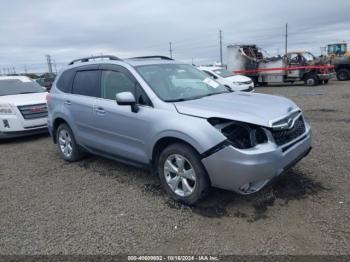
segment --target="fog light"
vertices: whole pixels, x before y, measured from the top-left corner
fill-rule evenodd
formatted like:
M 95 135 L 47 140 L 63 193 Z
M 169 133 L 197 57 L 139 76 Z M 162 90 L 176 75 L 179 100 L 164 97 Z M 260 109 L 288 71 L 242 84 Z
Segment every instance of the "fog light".
M 3 122 L 4 128 L 5 128 L 9 129 L 10 127 L 8 120 L 4 119 Z

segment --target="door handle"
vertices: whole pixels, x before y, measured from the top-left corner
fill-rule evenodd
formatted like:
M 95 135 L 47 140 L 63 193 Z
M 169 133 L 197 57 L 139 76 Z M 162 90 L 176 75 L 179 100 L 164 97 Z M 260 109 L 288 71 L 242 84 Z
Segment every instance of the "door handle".
M 66 105 L 71 105 L 71 101 L 69 100 L 67 100 L 63 103 Z
M 96 107 L 98 108 L 95 108 L 95 112 L 99 114 L 105 114 L 105 112 L 104 108 L 100 107 Z

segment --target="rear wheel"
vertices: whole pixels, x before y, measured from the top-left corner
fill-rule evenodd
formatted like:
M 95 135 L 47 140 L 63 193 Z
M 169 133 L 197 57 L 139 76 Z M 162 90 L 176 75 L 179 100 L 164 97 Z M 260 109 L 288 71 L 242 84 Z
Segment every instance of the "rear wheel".
M 341 81 L 345 81 L 350 79 L 350 70 L 348 69 L 341 69 L 337 72 L 337 76 L 336 74 L 338 80 Z
M 158 159 L 158 171 L 162 184 L 166 191 L 174 200 L 191 205 L 203 198 L 207 193 L 210 185 L 208 176 L 202 164 L 198 153 L 188 145 L 181 143 L 176 143 L 165 148 L 161 153 Z
M 72 131 L 67 124 L 61 124 L 58 128 L 56 134 L 57 143 L 60 154 L 63 159 L 67 161 L 72 162 L 79 160 L 82 156 L 82 153 L 75 139 Z

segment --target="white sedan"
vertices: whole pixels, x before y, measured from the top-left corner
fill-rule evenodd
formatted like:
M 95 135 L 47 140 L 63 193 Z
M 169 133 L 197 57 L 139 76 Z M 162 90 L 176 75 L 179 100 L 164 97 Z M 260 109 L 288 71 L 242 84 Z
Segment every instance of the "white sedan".
M 48 94 L 44 88 L 29 78 L 24 76 L 4 76 L 0 78 L 0 138 L 9 138 L 26 135 L 48 132 L 47 125 L 47 112 L 46 95 Z
M 211 78 L 215 80 L 221 84 L 229 88 L 234 91 L 245 91 L 250 92 L 254 91 L 254 82 L 248 77 L 241 75 L 236 75 L 229 71 L 221 67 L 209 66 L 201 66 L 197 68 L 208 74 Z

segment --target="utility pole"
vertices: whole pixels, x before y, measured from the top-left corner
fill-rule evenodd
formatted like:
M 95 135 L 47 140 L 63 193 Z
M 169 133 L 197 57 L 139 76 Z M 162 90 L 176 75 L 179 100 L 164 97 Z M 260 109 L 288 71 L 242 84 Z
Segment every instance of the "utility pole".
M 49 73 L 52 73 L 52 64 L 51 57 L 48 53 L 46 56 L 48 67 Z
M 285 54 L 287 54 L 288 42 L 288 23 L 286 23 L 285 28 Z
M 57 65 L 55 60 L 53 60 L 55 70 L 56 76 L 57 74 Z
M 15 67 L 12 67 L 13 71 L 13 74 L 16 75 L 16 72 Z
M 223 64 L 222 49 L 222 30 L 219 30 L 219 37 L 220 51 L 220 61 L 222 67 Z
M 28 66 L 24 65 L 24 70 L 26 75 L 28 72 L 27 71 L 27 67 Z
M 170 58 L 174 58 L 172 57 L 173 51 L 172 46 L 172 42 L 169 42 L 169 46 Z

